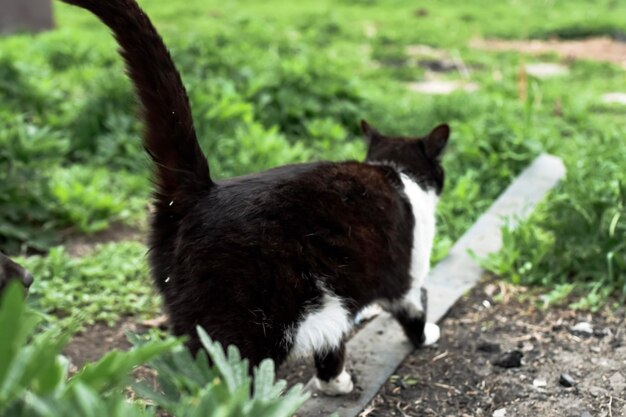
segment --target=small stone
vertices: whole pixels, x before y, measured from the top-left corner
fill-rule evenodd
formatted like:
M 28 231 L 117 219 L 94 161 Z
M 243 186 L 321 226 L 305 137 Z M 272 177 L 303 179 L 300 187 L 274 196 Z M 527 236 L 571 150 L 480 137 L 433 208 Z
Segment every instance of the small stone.
M 551 330 L 554 332 L 558 332 L 564 329 L 564 325 L 561 323 L 556 323 L 558 324 L 553 325 Z
M 547 381 L 544 379 L 534 379 L 533 382 L 533 386 L 537 388 L 542 388 L 547 386 Z
M 601 339 L 609 335 L 610 333 L 610 329 L 599 329 L 595 328 L 593 332 L 593 336 L 597 338 Z
M 591 324 L 587 322 L 579 322 L 574 326 L 570 327 L 570 332 L 575 335 L 584 336 L 590 336 L 594 334 L 593 328 Z
M 506 369 L 511 368 L 516 368 L 522 366 L 521 360 L 524 354 L 519 350 L 512 350 L 501 355 L 492 363 L 496 366 L 501 367 Z
M 481 352 L 490 353 L 499 353 L 501 349 L 500 344 L 493 342 L 482 340 L 483 341 L 479 341 L 476 347 L 476 350 Z
M 559 384 L 565 387 L 573 387 L 576 383 L 573 377 L 570 375 L 566 373 L 561 373 L 559 379 Z
M 405 381 L 401 378 L 400 378 L 395 381 L 395 385 L 403 389 L 407 389 L 408 387 Z
M 615 372 L 609 379 L 609 383 L 610 383 L 612 389 L 617 392 L 620 392 L 626 389 L 626 380 L 623 375 L 619 372 Z
M 507 413 L 506 410 L 506 408 L 500 408 L 502 409 L 495 410 L 492 415 L 492 417 L 505 417 Z

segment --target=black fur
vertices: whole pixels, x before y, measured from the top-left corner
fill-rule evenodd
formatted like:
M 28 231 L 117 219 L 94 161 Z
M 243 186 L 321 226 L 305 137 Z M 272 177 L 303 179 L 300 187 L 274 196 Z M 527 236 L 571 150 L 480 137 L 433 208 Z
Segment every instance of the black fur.
M 411 286 L 409 271 L 413 237 L 414 218 L 400 179 L 400 173 L 406 173 L 422 186 L 442 192 L 444 177 L 438 159 L 448 139 L 449 128 L 441 125 L 424 138 L 386 137 L 363 121 L 362 128 L 370 143 L 366 163 L 352 162 L 335 163 L 325 162 L 284 166 L 259 173 L 221 181 L 211 180 L 206 160 L 197 142 L 187 96 L 179 75 L 161 39 L 147 17 L 133 0 L 62 0 L 91 11 L 112 29 L 141 103 L 146 126 L 143 145 L 154 161 L 155 211 L 152 218 L 149 257 L 153 278 L 165 301 L 174 333 L 190 336 L 189 346 L 193 351 L 200 347 L 195 328 L 199 325 L 223 345 L 235 344 L 254 366 L 267 356 L 279 363 L 285 359 L 293 344 L 285 336 L 296 327 L 305 314 L 318 308 L 326 290 L 341 298 L 351 316 L 375 300 L 399 300 Z M 332 352 L 315 352 L 319 375 L 327 380 L 343 365 L 343 347 Z M 407 332 L 421 332 L 405 325 Z M 411 340 L 419 342 L 420 334 Z
M 319 379 L 325 382 L 329 382 L 333 378 L 340 374 L 344 368 L 345 354 L 345 343 L 342 342 L 339 347 L 330 351 L 315 353 L 314 358 L 317 371 L 317 375 Z
M 5 255 L 0 252 L 0 293 L 1 295 L 8 283 L 12 280 L 19 280 L 27 290 L 33 282 L 33 276 L 28 271 Z
M 421 303 L 424 310 L 417 313 L 409 309 L 401 307 L 398 307 L 393 310 L 393 315 L 402 327 L 405 333 L 414 346 L 420 347 L 424 343 L 425 339 L 424 329 L 426 324 L 426 318 L 428 302 L 427 292 L 425 288 L 421 288 Z

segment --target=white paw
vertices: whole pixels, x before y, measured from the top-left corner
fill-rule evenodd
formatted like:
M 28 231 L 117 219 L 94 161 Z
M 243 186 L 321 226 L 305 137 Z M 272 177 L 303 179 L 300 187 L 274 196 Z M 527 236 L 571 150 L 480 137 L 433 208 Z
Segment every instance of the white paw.
M 354 386 L 350 374 L 343 370 L 341 374 L 327 382 L 315 377 L 307 384 L 307 389 L 311 389 L 322 393 L 329 396 L 336 396 L 348 394 L 353 390 Z
M 429 346 L 435 344 L 439 340 L 440 336 L 440 330 L 439 326 L 433 323 L 426 323 L 424 329 L 424 335 L 425 337 L 424 341 L 423 346 Z
M 360 311 L 356 316 L 354 320 L 355 324 L 359 324 L 360 322 L 369 320 L 381 314 L 383 311 L 382 307 L 378 303 L 374 303 L 367 306 Z

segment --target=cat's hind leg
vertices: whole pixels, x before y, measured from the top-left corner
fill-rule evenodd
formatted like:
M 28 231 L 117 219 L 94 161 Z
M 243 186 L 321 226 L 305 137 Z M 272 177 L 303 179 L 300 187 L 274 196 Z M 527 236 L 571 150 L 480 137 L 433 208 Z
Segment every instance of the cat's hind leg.
M 345 369 L 345 343 L 342 341 L 340 345 L 333 349 L 314 353 L 315 364 L 317 373 L 309 385 L 315 390 L 319 391 L 327 395 L 334 396 L 347 394 L 351 392 L 354 386 L 351 375 Z
M 401 299 L 396 301 L 391 304 L 389 309 L 401 326 L 409 339 L 415 347 L 428 346 L 437 342 L 440 336 L 440 330 L 438 325 L 426 322 L 426 316 L 428 300 L 427 291 L 424 287 L 418 290 L 413 289 Z
M 309 383 L 308 388 L 330 395 L 339 395 L 349 393 L 353 388 L 352 378 L 344 369 L 345 346 L 344 339 L 352 327 L 353 320 L 343 300 L 326 289 L 322 288 L 322 296 L 317 303 L 308 306 L 307 310 L 288 338 L 292 343 L 289 355 L 297 357 L 305 357 L 313 354 L 318 374 Z

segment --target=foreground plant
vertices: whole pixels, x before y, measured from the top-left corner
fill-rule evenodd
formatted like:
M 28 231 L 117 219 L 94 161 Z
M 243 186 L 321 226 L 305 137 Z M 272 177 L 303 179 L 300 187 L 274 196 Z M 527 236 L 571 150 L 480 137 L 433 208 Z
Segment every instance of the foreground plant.
M 247 360 L 242 361 L 236 348 L 230 346 L 226 355 L 218 343 L 211 341 L 203 330 L 199 329 L 201 340 L 208 353 L 202 352 L 194 359 L 182 345 L 180 339 L 169 338 L 165 340 L 143 340 L 128 352 L 111 351 L 98 361 L 86 365 L 74 375 L 69 375 L 69 361 L 60 354 L 72 335 L 55 327 L 38 333 L 39 314 L 27 308 L 19 284 L 11 283 L 0 301 L 0 327 L 2 334 L 0 341 L 0 417 L 156 417 L 158 408 L 165 409 L 175 417 L 210 416 L 230 417 L 290 417 L 307 398 L 300 386 L 295 386 L 284 395 L 285 381 L 274 382 L 274 365 L 270 360 L 264 361 L 254 372 L 254 379 L 249 376 Z M 140 398 L 130 402 L 124 392 L 130 383 L 130 371 L 151 361 L 158 373 L 159 390 L 142 383 L 135 386 Z
M 180 348 L 154 358 L 150 364 L 158 373 L 158 384 L 161 390 L 155 390 L 144 382 L 133 387 L 137 393 L 177 417 L 213 416 L 236 417 L 256 416 L 275 417 L 288 417 L 294 414 L 308 397 L 303 391 L 299 383 L 284 394 L 286 382 L 282 380 L 275 382 L 274 363 L 268 359 L 262 361 L 258 367 L 254 369 L 254 378 L 250 377 L 248 360 L 241 358 L 237 347 L 229 346 L 226 353 L 218 342 L 213 342 L 203 329 L 198 326 L 197 330 L 202 344 L 205 350 L 200 350 L 195 358 L 185 348 Z M 131 341 L 141 346 L 143 341 L 134 336 Z
M 38 315 L 26 307 L 22 292 L 16 285 L 10 285 L 0 303 L 0 327 L 2 334 L 0 341 L 0 417 L 40 416 L 51 417 L 84 416 L 130 417 L 147 415 L 140 405 L 128 404 L 121 390 L 127 385 L 129 374 L 134 368 L 180 344 L 179 340 L 152 341 L 127 352 L 111 351 L 98 361 L 87 365 L 74 375 L 69 377 L 69 362 L 60 354 L 72 335 L 55 327 L 37 334 Z

